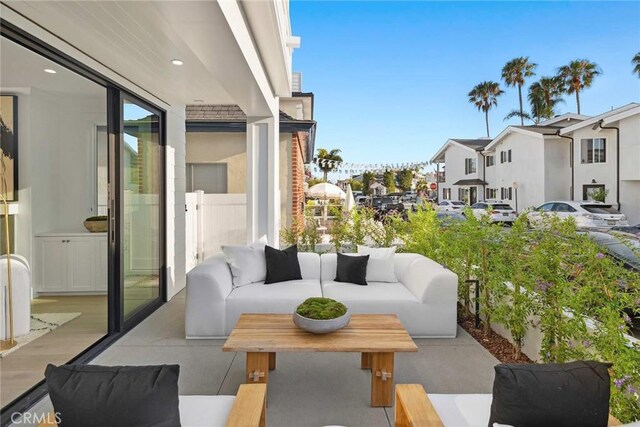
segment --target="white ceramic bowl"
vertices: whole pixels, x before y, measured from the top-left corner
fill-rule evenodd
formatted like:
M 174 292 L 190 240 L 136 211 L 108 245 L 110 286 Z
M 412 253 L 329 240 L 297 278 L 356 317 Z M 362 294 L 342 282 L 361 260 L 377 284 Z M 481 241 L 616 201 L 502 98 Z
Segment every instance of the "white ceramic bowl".
M 338 318 L 325 320 L 319 320 L 307 318 L 300 315 L 296 312 L 293 313 L 293 321 L 295 325 L 302 329 L 312 333 L 320 334 L 324 334 L 336 331 L 346 326 L 350 320 L 350 313 L 348 309 L 346 313 Z

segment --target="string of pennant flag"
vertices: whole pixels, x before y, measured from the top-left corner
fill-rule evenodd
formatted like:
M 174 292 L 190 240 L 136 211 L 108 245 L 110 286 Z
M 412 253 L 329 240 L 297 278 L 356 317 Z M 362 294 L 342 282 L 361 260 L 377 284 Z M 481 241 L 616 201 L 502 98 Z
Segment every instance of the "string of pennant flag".
M 394 171 L 394 172 L 407 169 L 416 170 L 418 171 L 428 166 L 429 162 L 425 161 L 421 162 L 395 163 L 381 164 L 370 164 L 352 163 L 315 157 L 313 160 L 314 166 L 314 172 L 320 172 L 323 168 L 330 167 L 333 172 L 340 174 L 359 174 L 367 172 L 381 173 L 388 170 Z

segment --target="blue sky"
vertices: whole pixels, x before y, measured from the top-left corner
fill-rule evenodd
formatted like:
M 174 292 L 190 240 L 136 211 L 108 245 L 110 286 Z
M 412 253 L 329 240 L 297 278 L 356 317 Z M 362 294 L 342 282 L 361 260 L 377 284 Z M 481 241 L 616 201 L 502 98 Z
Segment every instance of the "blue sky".
M 342 149 L 344 161 L 356 163 L 404 163 L 428 160 L 449 137 L 471 138 L 485 136 L 484 115 L 467 102 L 467 94 L 474 85 L 484 80 L 500 81 L 501 68 L 509 60 L 518 56 L 529 56 L 531 61 L 538 63 L 537 76 L 554 74 L 557 67 L 577 58 L 587 58 L 599 64 L 603 72 L 581 96 L 582 114 L 593 115 L 640 99 L 640 79 L 632 74 L 631 57 L 640 50 L 640 2 L 451 2 L 311 1 L 291 0 L 292 32 L 302 38 L 301 48 L 294 51 L 294 70 L 303 72 L 303 90 L 315 92 L 315 118 L 318 122 L 317 147 Z M 518 120 L 504 121 L 504 115 L 518 106 L 517 89 L 503 87 L 506 93 L 500 98 L 498 108 L 490 112 L 491 135 L 495 136 L 507 125 Z M 575 97 L 566 95 L 559 113 L 576 112 Z

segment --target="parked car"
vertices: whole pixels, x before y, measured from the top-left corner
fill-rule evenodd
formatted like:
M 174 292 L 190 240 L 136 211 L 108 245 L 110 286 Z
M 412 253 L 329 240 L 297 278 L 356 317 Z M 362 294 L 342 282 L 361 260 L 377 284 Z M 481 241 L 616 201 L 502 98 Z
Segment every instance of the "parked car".
M 442 212 L 446 212 L 450 211 L 461 212 L 465 205 L 463 202 L 459 201 L 445 200 L 443 200 L 438 203 L 437 208 L 436 210 Z
M 556 215 L 562 219 L 570 217 L 574 217 L 578 227 L 583 228 L 610 228 L 616 226 L 628 226 L 627 217 L 621 213 L 611 205 L 600 202 L 588 201 L 551 201 L 540 206 L 527 214 L 527 216 L 532 226 L 539 225 L 544 216 L 552 215 Z
M 370 203 L 371 198 L 368 196 L 360 195 L 355 197 L 355 201 L 358 206 L 368 206 Z
M 444 211 L 442 212 L 437 212 L 436 215 L 442 226 L 445 227 L 457 222 L 463 222 L 468 220 L 463 214 L 457 212 L 449 211 Z
M 479 202 L 471 206 L 471 211 L 476 218 L 481 219 L 485 216 L 489 217 L 491 222 L 512 223 L 515 221 L 517 215 L 515 210 L 508 204 L 500 201 L 495 202 L 489 201 Z

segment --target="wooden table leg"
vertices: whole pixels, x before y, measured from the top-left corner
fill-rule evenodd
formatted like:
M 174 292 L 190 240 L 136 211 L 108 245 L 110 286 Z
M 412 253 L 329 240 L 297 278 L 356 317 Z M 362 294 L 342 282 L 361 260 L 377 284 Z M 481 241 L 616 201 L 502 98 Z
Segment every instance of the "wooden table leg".
M 276 353 L 274 352 L 270 352 L 269 355 L 269 370 L 275 370 L 276 368 Z
M 361 369 L 371 369 L 371 357 L 372 353 L 363 353 L 365 352 L 361 353 Z
M 269 361 L 270 357 L 268 352 L 246 352 L 246 383 L 268 383 L 269 365 Z
M 371 362 L 371 374 L 372 378 L 371 387 L 371 407 L 388 407 L 392 406 L 393 377 L 394 365 L 394 353 L 372 353 Z

